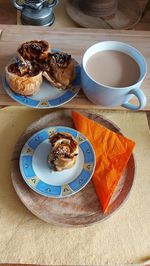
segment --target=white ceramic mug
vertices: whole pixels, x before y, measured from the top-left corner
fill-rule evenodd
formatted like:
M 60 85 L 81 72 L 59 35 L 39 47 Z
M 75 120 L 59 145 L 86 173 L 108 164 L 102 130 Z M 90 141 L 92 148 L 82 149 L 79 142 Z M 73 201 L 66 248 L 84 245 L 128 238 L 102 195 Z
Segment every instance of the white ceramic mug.
M 143 92 L 140 88 L 143 81 L 146 75 L 147 71 L 147 65 L 145 59 L 141 53 L 135 48 L 125 43 L 113 41 L 106 41 L 100 42 L 95 44 L 87 49 L 83 56 L 82 62 L 81 73 L 82 87 L 86 96 L 94 103 L 98 105 L 107 106 L 118 106 L 120 105 L 128 109 L 133 110 L 138 110 L 143 108 L 146 104 L 146 98 Z M 102 51 L 106 51 L 109 50 L 113 50 L 122 52 L 132 57 L 138 65 L 140 70 L 139 80 L 134 84 L 130 86 L 126 87 L 117 88 L 108 86 L 100 83 L 94 80 L 86 70 L 86 65 L 89 58 L 98 52 Z M 138 105 L 134 105 L 128 102 L 133 96 L 133 95 L 137 97 L 139 103 Z

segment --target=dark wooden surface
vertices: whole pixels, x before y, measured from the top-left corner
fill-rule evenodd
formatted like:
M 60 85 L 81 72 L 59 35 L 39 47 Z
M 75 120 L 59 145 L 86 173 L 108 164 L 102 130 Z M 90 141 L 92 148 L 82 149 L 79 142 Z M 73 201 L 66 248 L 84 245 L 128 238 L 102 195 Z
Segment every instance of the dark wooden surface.
M 17 24 L 17 12 L 16 10 L 12 5 L 10 0 L 0 0 L 0 24 Z

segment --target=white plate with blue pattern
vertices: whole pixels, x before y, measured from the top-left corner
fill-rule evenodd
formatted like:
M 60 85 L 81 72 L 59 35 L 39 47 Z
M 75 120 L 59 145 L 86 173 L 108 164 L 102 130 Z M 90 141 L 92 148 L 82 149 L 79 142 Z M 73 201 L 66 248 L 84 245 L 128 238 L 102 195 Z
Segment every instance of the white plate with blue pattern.
M 2 78 L 3 86 L 3 87 L 5 91 L 12 99 L 21 104 L 32 108 L 44 109 L 58 107 L 68 102 L 74 98 L 78 93 L 81 87 L 80 70 L 80 66 L 76 61 L 76 74 L 75 78 L 72 82 L 71 87 L 65 90 L 59 89 L 58 89 L 50 85 L 50 83 L 44 78 L 39 92 L 35 95 L 31 96 L 24 96 L 17 94 L 11 90 L 6 80 L 5 73 L 4 73 Z M 59 50 L 53 49 L 53 53 Z
M 60 198 L 73 195 L 85 187 L 90 180 L 93 174 L 95 167 L 95 155 L 92 146 L 86 137 L 79 132 L 72 128 L 60 126 L 55 127 L 49 127 L 38 132 L 31 137 L 25 144 L 21 152 L 19 164 L 21 173 L 24 180 L 31 189 L 40 194 L 47 197 Z M 49 136 L 55 132 L 65 132 L 70 134 L 77 140 L 79 147 L 79 152 L 76 163 L 71 169 L 67 169 L 59 172 L 52 171 L 48 162 L 48 155 L 52 146 L 49 142 Z

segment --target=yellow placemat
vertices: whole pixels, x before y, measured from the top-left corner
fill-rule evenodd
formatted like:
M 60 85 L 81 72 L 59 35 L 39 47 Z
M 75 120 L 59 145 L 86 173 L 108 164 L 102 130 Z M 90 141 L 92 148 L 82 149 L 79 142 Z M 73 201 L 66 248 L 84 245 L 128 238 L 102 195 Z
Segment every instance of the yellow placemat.
M 10 175 L 10 161 L 11 155 L 14 145 L 22 131 L 33 121 L 50 111 L 31 110 L 23 107 L 10 107 L 0 110 L 0 145 L 1 149 L 0 156 L 0 263 L 30 263 L 54 265 L 112 265 L 116 264 L 120 265 L 132 263 L 147 263 L 150 258 L 150 179 L 149 175 L 150 141 L 150 134 L 145 113 L 132 112 L 121 112 L 99 111 L 97 112 L 116 122 L 126 136 L 136 141 L 135 155 L 137 167 L 136 177 L 134 187 L 128 200 L 124 206 L 109 219 L 96 225 L 90 227 L 77 229 L 71 229 L 56 227 L 46 223 L 38 219 L 27 210 L 25 206 L 21 203 L 12 186 Z

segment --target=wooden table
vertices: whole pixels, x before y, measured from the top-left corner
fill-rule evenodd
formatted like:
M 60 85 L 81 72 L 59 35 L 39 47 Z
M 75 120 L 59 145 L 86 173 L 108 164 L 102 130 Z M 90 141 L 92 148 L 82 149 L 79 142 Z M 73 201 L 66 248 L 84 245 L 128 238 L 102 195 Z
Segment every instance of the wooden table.
M 97 42 L 107 40 L 115 40 L 125 42 L 135 46 L 138 50 L 142 52 L 146 59 L 148 64 L 148 73 L 146 78 L 142 85 L 142 88 L 146 95 L 148 102 L 144 110 L 150 110 L 150 73 L 149 69 L 150 61 L 150 55 L 149 51 L 150 47 L 150 33 L 141 31 L 110 30 L 84 29 L 75 28 L 55 29 L 41 27 L 27 26 L 9 26 L 3 25 L 0 29 L 2 28 L 1 36 L 0 41 L 0 72 L 2 76 L 5 66 L 15 54 L 19 44 L 28 40 L 35 39 L 43 39 L 49 41 L 52 45 L 52 47 L 56 47 L 69 53 L 80 63 L 84 52 L 88 47 Z M 92 109 L 96 108 L 101 109 L 106 109 L 106 107 L 96 106 L 87 99 L 81 90 L 77 97 L 76 97 L 71 101 L 63 106 L 65 108 L 81 108 L 85 109 L 89 108 Z M 0 106 L 15 105 L 20 105 L 10 98 L 4 91 L 2 87 L 2 83 L 0 80 Z M 120 107 L 110 107 L 115 110 L 124 108 Z M 137 99 L 133 98 L 132 103 L 135 104 Z
M 1 25 L 0 23 L 0 38 L 1 40 L 1 36 L 3 31 L 7 26 L 8 25 Z
M 148 115 L 150 125 L 150 92 L 149 88 L 150 82 L 150 74 L 149 70 L 150 60 L 150 33 L 141 31 L 125 31 L 107 30 L 81 29 L 62 29 L 53 30 L 49 28 L 44 28 L 28 26 L 12 26 L 0 25 L 0 66 L 0 72 L 2 76 L 5 66 L 14 55 L 19 44 L 25 41 L 33 39 L 42 39 L 47 40 L 51 43 L 53 47 L 57 47 L 71 54 L 80 62 L 82 57 L 83 52 L 91 45 L 96 42 L 100 41 L 109 40 L 116 40 L 125 42 L 130 44 L 134 46 L 141 51 L 146 58 L 148 65 L 148 73 L 146 78 L 142 86 L 142 88 L 146 95 L 148 100 L 148 103 L 144 110 Z M 87 99 L 81 91 L 78 96 L 70 102 L 62 107 L 68 108 L 97 109 L 104 109 L 105 107 L 100 106 L 96 106 Z M 0 106 L 19 105 L 14 101 L 12 100 L 9 96 L 5 94 L 2 87 L 2 83 L 0 80 Z M 114 110 L 120 109 L 121 110 L 126 110 L 120 107 L 113 107 Z M 11 265 L 16 266 L 20 264 L 0 264 L 1 265 Z M 133 99 L 133 104 L 136 101 Z

